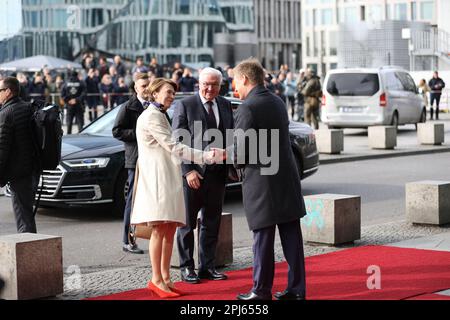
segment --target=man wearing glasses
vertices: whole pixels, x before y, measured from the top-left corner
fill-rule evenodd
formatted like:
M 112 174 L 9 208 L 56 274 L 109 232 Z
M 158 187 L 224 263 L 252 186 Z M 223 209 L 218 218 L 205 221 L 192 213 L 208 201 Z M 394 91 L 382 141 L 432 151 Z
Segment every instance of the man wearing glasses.
M 199 283 L 199 279 L 220 280 L 225 280 L 227 276 L 215 270 L 215 254 L 221 218 L 227 172 L 227 164 L 218 164 L 202 166 L 185 162 L 182 166 L 186 215 L 186 226 L 178 229 L 177 234 L 177 241 L 180 259 L 181 278 L 186 283 Z M 176 136 L 178 129 L 188 130 L 191 140 L 182 142 L 194 148 L 204 150 L 207 146 L 226 149 L 226 129 L 233 129 L 233 114 L 230 102 L 219 95 L 222 78 L 220 71 L 212 68 L 204 68 L 199 76 L 199 92 L 178 102 L 175 108 L 172 127 Z M 201 209 L 201 224 L 199 228 L 199 254 L 198 275 L 194 272 L 195 264 L 193 257 L 194 247 L 194 230 L 197 226 L 197 215 Z M 210 136 L 205 138 L 205 132 L 215 134 L 214 139 Z
M 39 176 L 36 169 L 37 160 L 31 133 L 30 123 L 32 112 L 30 105 L 19 98 L 20 90 L 20 85 L 17 79 L 12 77 L 8 77 L 0 81 L 0 186 L 3 187 L 9 182 L 10 186 L 13 209 L 15 215 L 17 230 L 20 233 L 37 233 L 35 219 L 33 212 L 33 206 L 38 183 Z

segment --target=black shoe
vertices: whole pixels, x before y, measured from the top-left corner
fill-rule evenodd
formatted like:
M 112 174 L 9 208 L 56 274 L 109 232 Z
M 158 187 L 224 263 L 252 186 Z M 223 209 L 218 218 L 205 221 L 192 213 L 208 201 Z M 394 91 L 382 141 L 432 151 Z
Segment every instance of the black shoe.
M 138 248 L 138 247 L 135 243 L 134 245 L 130 244 L 124 244 L 123 247 L 123 251 L 136 254 L 142 254 L 145 252 L 142 249 Z
M 199 270 L 199 272 L 198 276 L 200 279 L 217 280 L 225 280 L 228 278 L 225 274 L 217 272 L 216 270 L 212 269 L 209 269 L 205 270 Z
M 304 295 L 292 293 L 286 290 L 284 291 L 275 293 L 274 296 L 277 300 L 305 300 L 305 296 Z
M 200 282 L 199 278 L 195 272 L 193 268 L 192 268 L 186 267 L 188 268 L 182 268 L 181 271 L 181 278 L 184 282 L 192 284 L 196 284 Z
M 239 294 L 237 295 L 237 299 L 240 300 L 272 300 L 272 296 L 271 295 L 267 296 L 261 296 L 251 291 L 249 293 Z

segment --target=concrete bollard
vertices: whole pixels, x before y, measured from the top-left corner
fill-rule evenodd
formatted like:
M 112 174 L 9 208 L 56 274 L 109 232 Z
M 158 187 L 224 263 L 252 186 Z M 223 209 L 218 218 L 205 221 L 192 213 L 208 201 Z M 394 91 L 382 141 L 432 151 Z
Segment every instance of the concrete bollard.
M 11 235 L 0 236 L 0 276 L 5 282 L 5 287 L 0 293 L 0 299 L 22 300 L 27 299 L 34 299 L 55 296 L 64 292 L 63 282 L 63 270 L 62 239 L 61 237 L 38 234 L 24 233 Z
M 373 126 L 368 128 L 369 147 L 373 149 L 393 149 L 397 144 L 397 129 L 393 126 Z
M 232 213 L 222 213 L 221 222 L 219 230 L 218 241 L 216 249 L 215 267 L 220 267 L 234 263 L 233 262 L 233 243 L 232 220 Z M 200 226 L 200 218 L 198 218 L 197 223 L 197 227 L 194 231 L 194 251 L 193 255 L 196 268 L 198 268 L 199 257 L 198 238 L 198 229 Z M 172 255 L 171 262 L 171 266 L 176 267 L 180 267 L 179 254 L 177 244 L 175 241 Z
M 417 123 L 417 130 L 418 140 L 420 144 L 427 145 L 441 145 L 445 140 L 444 127 L 444 123 Z
M 0 197 L 5 195 L 5 187 L 0 187 Z
M 330 130 L 326 129 L 315 130 L 316 142 L 319 153 L 332 154 L 338 154 L 344 150 L 344 135 L 343 130 L 333 129 Z
M 319 195 L 304 196 L 307 215 L 301 219 L 302 232 L 304 240 L 309 242 L 329 244 L 334 245 L 352 242 L 361 238 L 361 200 L 360 196 L 352 195 L 328 194 L 319 194 Z
M 450 181 L 419 181 L 406 184 L 406 214 L 408 222 L 415 224 L 423 224 L 442 225 L 450 222 Z

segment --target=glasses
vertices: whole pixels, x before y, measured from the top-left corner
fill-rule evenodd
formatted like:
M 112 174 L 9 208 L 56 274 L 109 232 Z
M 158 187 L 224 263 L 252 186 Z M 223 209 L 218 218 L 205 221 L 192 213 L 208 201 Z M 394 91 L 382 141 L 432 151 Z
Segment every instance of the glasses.
M 200 84 L 204 87 L 217 87 L 221 85 L 218 83 L 207 83 L 203 82 Z

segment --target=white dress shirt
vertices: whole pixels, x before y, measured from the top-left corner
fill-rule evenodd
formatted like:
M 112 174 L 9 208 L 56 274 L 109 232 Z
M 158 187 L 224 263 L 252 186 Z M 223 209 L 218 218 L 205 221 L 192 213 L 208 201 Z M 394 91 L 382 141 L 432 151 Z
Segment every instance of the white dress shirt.
M 217 127 L 219 127 L 220 120 L 218 106 L 216 101 L 214 98 L 214 100 L 210 102 L 213 102 L 212 109 L 214 113 L 216 119 Z M 204 98 L 200 93 L 199 95 L 201 100 L 204 108 L 208 114 L 209 105 L 207 104 L 208 100 Z

